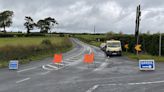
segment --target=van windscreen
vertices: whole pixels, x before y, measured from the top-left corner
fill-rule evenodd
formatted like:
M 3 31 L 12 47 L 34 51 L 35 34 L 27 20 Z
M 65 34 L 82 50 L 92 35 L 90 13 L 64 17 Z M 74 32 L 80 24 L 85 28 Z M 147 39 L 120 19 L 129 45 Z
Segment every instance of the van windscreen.
M 120 47 L 121 46 L 120 42 L 111 42 L 107 44 L 109 48 L 110 47 Z

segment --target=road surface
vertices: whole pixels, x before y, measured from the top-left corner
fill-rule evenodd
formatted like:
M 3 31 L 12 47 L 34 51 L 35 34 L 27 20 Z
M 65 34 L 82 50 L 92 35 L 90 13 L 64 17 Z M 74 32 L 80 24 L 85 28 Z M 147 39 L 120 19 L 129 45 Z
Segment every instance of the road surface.
M 3 69 L 0 69 L 0 92 L 164 92 L 164 63 L 156 63 L 156 70 L 154 71 L 141 72 L 138 68 L 138 62 L 136 61 L 131 60 L 125 57 L 115 57 L 107 58 L 103 52 L 98 48 L 84 43 L 76 39 L 71 39 L 74 45 L 74 49 L 68 52 L 63 54 L 64 58 L 63 60 L 64 64 L 57 65 L 52 63 L 53 58 L 47 58 L 38 62 L 39 61 L 29 63 L 29 64 L 24 65 L 20 65 L 19 70 L 13 71 L 15 70 L 8 70 L 7 68 Z M 83 63 L 84 54 L 92 52 L 96 53 L 95 54 L 95 63 L 93 64 L 87 65 Z

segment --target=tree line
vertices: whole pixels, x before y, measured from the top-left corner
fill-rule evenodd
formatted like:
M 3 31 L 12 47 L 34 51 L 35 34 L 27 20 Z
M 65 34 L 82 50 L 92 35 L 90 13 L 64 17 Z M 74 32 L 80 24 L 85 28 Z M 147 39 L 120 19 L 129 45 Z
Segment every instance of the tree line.
M 49 17 L 42 19 L 41 19 L 36 22 L 33 21 L 35 20 L 31 19 L 33 18 L 29 16 L 25 16 L 25 21 L 24 25 L 27 30 L 27 34 L 29 34 L 31 30 L 33 30 L 36 26 L 36 28 L 40 29 L 40 33 L 48 33 L 54 26 L 59 24 L 56 20 L 55 18 Z M 10 27 L 12 24 L 13 23 L 12 20 L 14 13 L 13 11 L 5 10 L 7 11 L 0 12 L 0 28 L 4 29 L 2 31 L 0 30 L 2 32 L 6 33 L 6 27 Z

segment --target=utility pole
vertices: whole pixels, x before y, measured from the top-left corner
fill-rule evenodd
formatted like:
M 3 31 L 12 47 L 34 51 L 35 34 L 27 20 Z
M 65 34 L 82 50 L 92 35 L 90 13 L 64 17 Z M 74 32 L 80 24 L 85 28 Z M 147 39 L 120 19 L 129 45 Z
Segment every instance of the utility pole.
M 95 33 L 95 24 L 94 26 L 94 35 Z
M 136 45 L 140 44 L 139 43 L 139 30 L 140 22 L 141 18 L 140 20 L 141 15 L 140 4 L 137 6 L 136 15 L 136 20 L 135 33 L 135 37 Z M 137 54 L 138 56 L 138 52 L 137 50 Z
M 161 44 L 162 36 L 160 32 L 159 41 L 159 56 L 161 56 Z

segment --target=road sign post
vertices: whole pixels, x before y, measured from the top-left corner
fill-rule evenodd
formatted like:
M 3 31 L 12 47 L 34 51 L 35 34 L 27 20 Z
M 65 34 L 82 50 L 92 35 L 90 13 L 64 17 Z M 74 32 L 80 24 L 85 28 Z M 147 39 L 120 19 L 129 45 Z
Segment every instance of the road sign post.
M 153 60 L 139 60 L 139 69 L 142 70 L 155 70 L 155 61 Z
M 138 43 L 135 47 L 136 52 L 137 50 L 137 56 L 139 60 L 138 52 L 139 54 L 139 51 L 143 51 L 141 49 L 141 45 L 139 44 Z
M 18 69 L 18 65 L 19 61 L 17 60 L 12 60 L 10 61 L 9 62 L 9 69 L 12 70 L 17 70 Z
M 129 44 L 125 44 L 124 47 L 126 49 L 126 53 L 129 48 Z
M 159 41 L 159 56 L 161 56 L 161 46 L 162 36 L 160 32 Z

